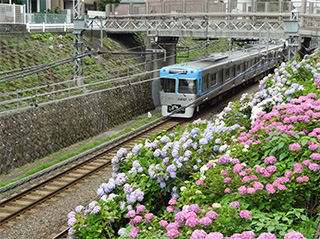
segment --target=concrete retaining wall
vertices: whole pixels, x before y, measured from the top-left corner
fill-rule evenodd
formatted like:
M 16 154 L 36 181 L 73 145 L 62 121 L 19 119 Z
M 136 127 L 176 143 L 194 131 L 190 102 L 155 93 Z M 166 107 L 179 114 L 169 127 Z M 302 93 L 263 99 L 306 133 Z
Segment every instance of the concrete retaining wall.
M 84 96 L 54 102 L 47 104 L 40 105 L 34 108 L 23 109 L 19 111 L 7 113 L 0 115 L 0 174 L 5 174 L 18 167 L 49 155 L 71 145 L 104 132 L 108 129 L 134 118 L 135 116 L 140 115 L 154 109 L 151 91 L 151 83 L 145 83 L 136 85 Z

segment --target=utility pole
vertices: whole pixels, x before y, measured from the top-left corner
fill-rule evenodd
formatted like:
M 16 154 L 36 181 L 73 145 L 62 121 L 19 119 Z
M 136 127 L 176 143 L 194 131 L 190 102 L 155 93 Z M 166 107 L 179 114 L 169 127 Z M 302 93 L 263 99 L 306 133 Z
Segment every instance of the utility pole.
M 74 55 L 77 56 L 85 51 L 84 50 L 83 33 L 85 29 L 86 28 L 85 23 L 84 15 L 82 14 L 83 4 L 83 0 L 73 0 L 73 13 L 74 29 L 73 33 L 74 37 L 73 43 L 74 41 Z M 81 57 L 78 57 L 80 58 L 75 57 L 74 62 L 74 79 L 76 79 L 77 86 L 78 85 L 82 85 L 82 83 L 77 81 L 77 79 L 83 75 L 83 61 Z

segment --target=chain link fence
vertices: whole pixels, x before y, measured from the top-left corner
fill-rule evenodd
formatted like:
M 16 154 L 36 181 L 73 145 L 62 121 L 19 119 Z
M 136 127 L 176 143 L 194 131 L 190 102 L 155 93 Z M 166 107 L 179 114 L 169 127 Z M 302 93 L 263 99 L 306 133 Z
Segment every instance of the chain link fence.
M 0 23 L 9 24 L 24 24 L 25 22 L 25 5 L 19 5 L 11 4 L 13 5 L 7 4 L 0 4 Z

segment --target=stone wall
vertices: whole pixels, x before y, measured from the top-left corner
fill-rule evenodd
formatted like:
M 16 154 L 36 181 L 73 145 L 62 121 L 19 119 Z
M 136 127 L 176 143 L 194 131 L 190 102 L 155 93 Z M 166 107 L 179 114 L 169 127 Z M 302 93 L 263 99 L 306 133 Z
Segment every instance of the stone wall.
M 5 113 L 0 115 L 0 174 L 5 174 L 18 167 L 49 155 L 71 145 L 104 132 L 108 129 L 134 118 L 135 116 L 140 115 L 154 109 L 154 105 L 152 100 L 151 87 L 151 83 L 144 83 L 88 95 L 61 100 L 46 104 L 39 105 L 36 107 L 23 109 L 19 111 Z

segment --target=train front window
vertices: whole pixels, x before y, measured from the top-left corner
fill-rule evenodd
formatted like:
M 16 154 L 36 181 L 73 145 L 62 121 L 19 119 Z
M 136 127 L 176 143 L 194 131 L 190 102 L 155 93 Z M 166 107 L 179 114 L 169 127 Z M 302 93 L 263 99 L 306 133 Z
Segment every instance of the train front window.
M 192 94 L 196 94 L 197 92 L 197 80 L 183 79 L 179 79 L 179 85 L 178 92 L 181 93 Z
M 160 87 L 161 87 L 160 91 L 166 93 L 175 93 L 175 84 L 176 80 L 173 78 L 161 78 L 160 83 L 161 81 Z

